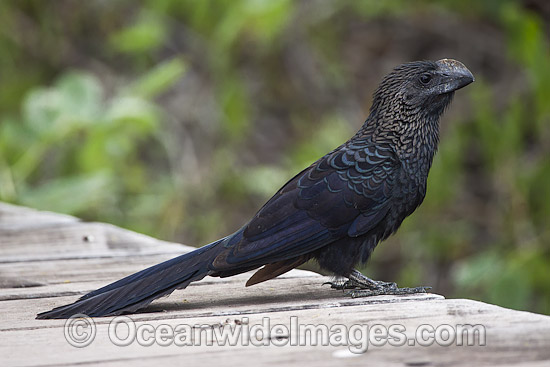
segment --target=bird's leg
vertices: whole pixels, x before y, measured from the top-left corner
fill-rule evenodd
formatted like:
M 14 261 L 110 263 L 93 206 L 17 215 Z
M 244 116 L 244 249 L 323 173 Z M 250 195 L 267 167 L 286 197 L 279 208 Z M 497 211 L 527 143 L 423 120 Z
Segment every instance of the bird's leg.
M 350 290 L 349 295 L 353 298 L 380 295 L 398 295 L 420 293 L 424 293 L 432 287 L 399 288 L 396 283 L 390 282 L 376 281 L 367 277 L 357 270 L 354 269 L 350 274 L 347 281 L 340 283 L 329 283 L 333 289 Z
M 371 279 L 367 277 L 357 270 L 353 269 L 349 276 L 347 281 L 339 282 L 328 282 L 324 284 L 330 284 L 331 288 L 341 290 L 354 289 L 358 289 L 379 290 L 383 288 L 387 288 L 396 289 L 397 287 L 396 283 L 377 281 Z

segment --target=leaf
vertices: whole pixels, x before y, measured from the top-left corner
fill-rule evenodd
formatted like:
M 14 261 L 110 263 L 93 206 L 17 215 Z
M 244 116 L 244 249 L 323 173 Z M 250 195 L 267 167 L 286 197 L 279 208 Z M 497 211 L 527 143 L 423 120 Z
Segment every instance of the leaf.
M 112 127 L 118 128 L 127 126 L 126 132 L 131 135 L 141 135 L 146 132 L 149 132 L 157 126 L 158 118 L 156 108 L 149 102 L 141 98 L 125 96 L 121 97 L 117 97 L 112 100 L 105 115 L 105 118 Z
M 185 73 L 186 69 L 186 63 L 180 58 L 174 58 L 158 65 L 130 86 L 128 90 L 134 95 L 145 98 L 152 98 L 167 90 L 178 82 Z
M 78 72 L 74 71 L 63 75 L 55 84 L 55 88 L 60 94 L 62 99 L 61 104 L 62 112 L 74 119 L 85 120 L 92 120 L 97 119 L 101 112 L 101 104 L 103 96 L 103 92 L 102 87 L 96 77 L 86 72 Z
M 101 108 L 102 89 L 97 79 L 90 74 L 79 72 L 70 72 L 62 77 L 52 88 L 38 88 L 28 93 L 23 103 L 23 113 L 26 124 L 34 131 L 43 137 L 58 136 L 75 127 L 89 123 L 98 118 Z
M 166 37 L 166 30 L 165 25 L 162 20 L 153 13 L 143 12 L 134 24 L 112 35 L 109 40 L 110 45 L 116 50 L 123 53 L 132 54 L 145 54 L 153 51 L 162 45 Z

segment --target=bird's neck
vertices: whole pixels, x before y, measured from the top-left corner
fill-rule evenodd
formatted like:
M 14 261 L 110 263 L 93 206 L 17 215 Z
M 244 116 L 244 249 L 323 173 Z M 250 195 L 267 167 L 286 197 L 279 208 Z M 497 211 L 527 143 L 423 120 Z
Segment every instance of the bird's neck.
M 423 174 L 426 177 L 430 168 L 439 143 L 439 115 L 417 118 L 411 121 L 391 119 L 381 121 L 379 115 L 374 121 L 371 114 L 358 134 L 365 136 L 370 136 L 374 144 L 382 144 L 387 145 L 393 148 L 396 155 L 406 169 L 412 172 Z

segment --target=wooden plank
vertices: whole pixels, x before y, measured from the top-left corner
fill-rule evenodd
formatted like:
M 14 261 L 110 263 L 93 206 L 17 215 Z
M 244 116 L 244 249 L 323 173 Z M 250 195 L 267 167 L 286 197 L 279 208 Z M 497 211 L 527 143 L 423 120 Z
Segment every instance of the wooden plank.
M 240 275 L 229 279 L 212 278 L 190 285 L 187 289 L 175 291 L 170 297 L 157 300 L 135 317 L 141 320 L 149 320 L 167 318 L 179 318 L 252 314 L 309 309 L 329 308 L 371 304 L 421 301 L 444 298 L 442 296 L 431 294 L 423 294 L 394 297 L 386 296 L 355 298 L 345 297 L 342 291 L 333 290 L 321 284 L 329 278 L 319 276 L 307 277 L 296 277 L 290 273 L 270 282 L 259 284 L 252 287 L 243 287 L 248 276 Z M 44 294 L 40 297 L 20 297 L 16 299 L 2 301 L 3 308 L 10 311 L 6 313 L 0 313 L 0 330 L 46 326 L 53 325 L 51 320 L 33 320 L 37 312 L 75 301 L 78 297 L 72 294 L 82 294 L 80 285 L 70 284 L 61 284 L 56 286 L 53 295 Z M 95 289 L 104 284 L 92 283 L 86 291 Z M 53 287 L 44 287 L 45 293 Z
M 550 360 L 550 352 L 547 347 L 550 340 L 550 330 L 541 324 L 548 324 L 548 317 L 504 309 L 474 301 L 462 300 L 431 300 L 426 301 L 371 304 L 325 308 L 299 309 L 233 315 L 231 306 L 227 315 L 197 317 L 171 311 L 166 314 L 141 314 L 133 317 L 139 326 L 145 324 L 158 328 L 161 324 L 173 327 L 177 325 L 206 325 L 215 328 L 247 319 L 248 325 L 262 325 L 264 317 L 268 317 L 270 325 L 283 324 L 291 331 L 290 318 L 295 316 L 302 325 L 344 325 L 349 329 L 356 325 L 404 325 L 406 338 L 414 340 L 414 334 L 420 325 L 434 325 L 483 324 L 487 332 L 487 345 L 470 347 L 453 345 L 445 347 L 434 345 L 428 346 L 414 345 L 369 347 L 366 353 L 356 355 L 350 352 L 346 346 L 313 345 L 306 332 L 297 330 L 304 340 L 303 346 L 277 346 L 271 345 L 259 347 L 252 344 L 238 343 L 234 346 L 208 346 L 206 335 L 199 345 L 187 346 L 168 345 L 162 346 L 155 344 L 145 347 L 136 343 L 123 347 L 115 346 L 108 337 L 108 329 L 111 318 L 97 318 L 97 334 L 92 344 L 80 349 L 68 345 L 63 336 L 63 320 L 39 320 L 34 327 L 3 329 L 0 334 L 11 343 L 0 343 L 0 355 L 8 356 L 5 362 L 10 365 L 59 365 L 75 363 L 97 364 L 138 363 L 144 359 L 154 364 L 162 361 L 202 363 L 247 364 L 253 357 L 254 364 L 264 359 L 276 365 L 284 363 L 294 365 L 309 363 L 317 365 L 339 364 L 354 365 L 369 363 L 376 365 L 430 365 L 475 366 L 504 364 L 513 365 L 523 365 L 527 361 Z M 29 345 L 12 341 L 29 341 L 30 335 L 34 348 L 41 347 L 58 351 L 55 355 L 45 352 L 28 355 Z M 258 344 L 264 340 L 262 336 L 253 342 Z M 510 337 L 509 330 L 514 330 L 514 336 Z M 207 304 L 215 302 L 208 299 Z
M 0 202 L 0 231 L 11 230 L 25 230 L 29 228 L 51 227 L 58 224 L 62 224 L 78 222 L 80 220 L 72 216 L 49 212 L 45 211 L 41 211 L 33 209 Z
M 437 295 L 383 296 L 353 299 L 321 283 L 331 279 L 310 272 L 295 270 L 271 281 L 247 288 L 243 286 L 250 273 L 228 278 L 207 278 L 167 297 L 156 301 L 139 314 L 131 315 L 137 327 L 145 325 L 158 329 L 162 325 L 173 328 L 179 325 L 197 326 L 194 330 L 220 330 L 231 327 L 241 331 L 268 320 L 271 326 L 278 324 L 287 327 L 288 334 L 281 338 L 268 334 L 241 340 L 233 346 L 209 345 L 213 336 L 201 333 L 194 346 L 160 345 L 143 346 L 135 342 L 123 348 L 112 343 L 108 331 L 112 317 L 95 319 L 97 333 L 93 342 L 85 348 L 74 348 L 64 337 L 64 320 L 34 320 L 36 313 L 73 301 L 82 293 L 95 289 L 119 278 L 185 252 L 192 248 L 160 241 L 104 224 L 80 222 L 77 218 L 0 204 L 0 366 L 56 366 L 80 364 L 111 366 L 173 364 L 201 364 L 245 365 L 254 364 L 332 366 L 336 364 L 348 366 L 545 366 L 550 364 L 550 317 L 506 309 L 470 300 L 447 300 Z M 300 325 L 326 326 L 343 325 L 347 331 L 364 327 L 402 325 L 405 329 L 405 346 L 369 346 L 365 353 L 355 354 L 346 345 L 317 345 L 305 329 L 291 330 L 291 321 L 294 316 Z M 464 324 L 481 324 L 486 332 L 486 346 L 431 345 L 422 347 L 415 339 L 415 333 L 421 325 L 443 328 Z M 301 346 L 290 345 L 291 338 L 304 339 Z M 266 342 L 268 346 L 254 346 Z
M 95 223 L 70 222 L 57 224 L 53 227 L 35 227 L 12 230 L 0 229 L 0 244 L 2 251 L 0 263 L 82 258 L 126 256 L 130 254 L 141 254 L 145 255 L 163 253 L 183 253 L 195 249 L 188 246 L 156 240 L 150 237 L 125 230 L 107 224 Z
M 46 212 L 0 203 L 0 263 L 20 262 L 100 257 L 122 257 L 132 255 L 147 255 L 168 253 L 175 254 L 180 254 L 193 250 L 193 247 L 162 241 L 104 223 L 90 223 L 82 222 L 77 218 L 70 216 Z

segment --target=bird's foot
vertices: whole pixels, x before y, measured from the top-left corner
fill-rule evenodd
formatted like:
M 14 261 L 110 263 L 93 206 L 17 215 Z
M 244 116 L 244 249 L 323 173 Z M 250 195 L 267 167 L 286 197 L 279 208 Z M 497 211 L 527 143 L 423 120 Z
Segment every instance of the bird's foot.
M 372 290 L 386 288 L 397 288 L 397 284 L 395 283 L 379 281 L 375 281 L 369 278 L 367 278 L 370 282 L 366 285 L 351 279 L 344 281 L 327 282 L 323 283 L 323 285 L 327 284 L 331 286 L 332 289 L 343 290 L 368 289 Z
M 381 287 L 377 289 L 355 289 L 351 290 L 346 294 L 353 298 L 357 298 L 364 297 L 382 295 L 405 295 L 419 293 L 428 293 L 426 292 L 432 288 L 423 286 L 411 288 L 406 287 L 400 288 L 396 286 L 394 287 Z
M 327 282 L 323 283 L 323 285 L 330 285 L 332 289 L 343 290 L 350 289 L 354 289 L 355 287 L 348 279 L 347 281 L 343 281 Z
M 432 287 L 399 288 L 396 283 L 391 282 L 375 281 L 365 276 L 357 270 L 353 270 L 347 281 L 341 282 L 329 282 L 324 284 L 330 284 L 332 289 L 345 290 L 350 290 L 347 294 L 353 298 L 381 295 L 399 295 L 419 293 L 425 293 Z

